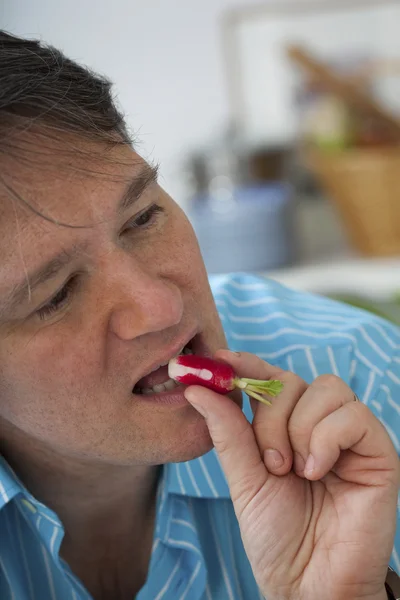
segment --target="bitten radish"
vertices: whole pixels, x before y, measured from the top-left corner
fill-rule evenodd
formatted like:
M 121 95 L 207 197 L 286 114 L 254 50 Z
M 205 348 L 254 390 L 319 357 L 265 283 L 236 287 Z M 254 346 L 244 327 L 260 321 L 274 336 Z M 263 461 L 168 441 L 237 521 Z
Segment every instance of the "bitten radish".
M 224 362 L 214 360 L 207 357 L 192 355 L 180 355 L 169 361 L 168 370 L 169 377 L 174 380 L 185 385 L 199 385 L 210 389 L 221 394 L 226 394 L 236 388 L 240 389 L 250 396 L 267 405 L 271 405 L 271 403 L 264 395 L 275 397 L 283 390 L 283 382 L 276 380 L 257 380 L 237 377 L 232 367 Z

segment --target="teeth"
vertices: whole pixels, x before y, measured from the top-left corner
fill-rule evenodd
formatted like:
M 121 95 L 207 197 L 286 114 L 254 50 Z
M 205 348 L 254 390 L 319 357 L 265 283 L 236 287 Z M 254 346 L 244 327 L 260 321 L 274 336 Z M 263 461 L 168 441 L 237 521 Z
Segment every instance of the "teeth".
M 165 391 L 165 389 L 164 384 L 157 384 L 153 386 L 153 390 L 157 393 L 161 393 L 161 392 Z
M 176 383 L 173 379 L 168 379 L 167 381 L 161 384 L 157 384 L 151 388 L 145 388 L 140 391 L 144 395 L 148 395 L 161 393 L 163 392 L 172 390 L 180 384 Z
M 140 390 L 140 394 L 147 395 L 163 392 L 167 390 L 171 390 L 180 385 L 171 379 L 169 379 L 162 384 L 157 384 L 152 388 L 144 388 Z M 183 355 L 192 355 L 193 353 L 191 349 L 185 346 L 180 351 L 176 356 Z M 149 374 L 158 370 L 159 368 L 167 366 L 170 363 L 167 360 L 166 362 L 156 366 Z
M 174 389 L 177 385 L 175 381 L 171 379 L 168 379 L 163 385 L 166 390 L 170 390 Z

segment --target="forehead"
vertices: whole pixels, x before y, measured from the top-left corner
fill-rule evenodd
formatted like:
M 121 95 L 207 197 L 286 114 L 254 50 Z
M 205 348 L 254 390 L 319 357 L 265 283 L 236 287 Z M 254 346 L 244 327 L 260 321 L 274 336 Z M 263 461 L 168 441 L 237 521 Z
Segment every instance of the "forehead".
M 45 227 L 45 221 L 28 208 L 27 204 L 36 211 L 53 221 L 75 225 L 90 223 L 112 206 L 115 198 L 133 177 L 143 169 L 145 162 L 127 145 L 106 146 L 102 144 L 76 139 L 66 145 L 64 138 L 55 141 L 36 136 L 38 140 L 36 152 L 32 150 L 32 141 L 27 148 L 22 145 L 12 156 L 0 155 L 0 170 L 4 184 L 0 180 L 0 243 L 10 230 L 10 224 L 15 223 L 18 217 L 19 227 L 24 230 Z

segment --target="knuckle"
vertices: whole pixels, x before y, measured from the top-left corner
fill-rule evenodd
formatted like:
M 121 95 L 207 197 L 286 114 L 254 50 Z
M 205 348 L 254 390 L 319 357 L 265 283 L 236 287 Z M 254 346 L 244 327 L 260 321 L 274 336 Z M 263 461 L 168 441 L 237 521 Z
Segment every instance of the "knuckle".
M 219 454 L 222 456 L 226 455 L 230 448 L 230 444 L 224 438 L 220 438 L 220 440 L 216 435 L 213 439 L 214 445 Z
M 290 371 L 285 371 L 282 376 L 282 380 L 286 381 L 291 384 L 294 388 L 305 388 L 305 390 L 308 386 L 306 382 L 298 375 L 297 374 Z
M 234 436 L 227 437 L 223 431 L 210 431 L 211 436 L 213 440 L 214 444 L 220 455 L 225 455 L 232 451 L 233 445 L 235 448 L 248 443 L 249 430 L 251 427 L 247 420 L 244 424 L 237 427 L 234 433 Z
M 367 406 L 361 402 L 350 402 L 346 404 L 346 409 L 354 420 L 360 421 L 359 420 L 363 421 L 371 419 L 376 419 L 375 415 L 372 412 Z
M 264 410 L 255 412 L 253 420 L 253 428 L 257 430 L 269 431 L 278 428 L 287 427 L 287 423 L 289 417 L 286 410 L 282 406 L 278 406 L 272 402 L 272 406 L 268 407 L 268 412 Z
M 333 374 L 324 374 L 319 376 L 315 379 L 314 384 L 329 389 L 334 389 L 340 387 L 347 387 L 343 380 L 339 377 Z
M 285 372 L 279 367 L 272 365 L 255 354 L 253 354 L 246 352 L 241 352 L 240 363 L 238 366 L 239 370 L 238 374 L 243 377 L 249 377 L 257 379 L 277 378 L 281 378 Z
M 262 372 L 262 377 L 273 379 L 275 378 L 278 379 L 285 380 L 286 371 L 283 370 L 279 367 L 275 365 L 272 365 L 260 358 L 258 358 L 259 362 L 259 367 L 261 374 Z
M 315 426 L 312 432 L 311 436 L 313 444 L 319 445 L 322 443 L 325 447 L 330 443 L 331 437 L 329 429 L 328 430 L 324 422 L 322 421 Z
M 305 438 L 309 437 L 310 427 L 303 423 L 299 421 L 296 417 L 296 415 L 292 415 L 288 422 L 288 430 L 291 440 L 301 440 Z
M 277 426 L 272 427 L 271 426 L 265 427 L 254 427 L 254 431 L 257 442 L 261 448 L 269 447 L 278 449 L 282 446 L 288 445 L 288 434 L 286 426 Z
M 268 362 L 264 360 L 256 354 L 254 354 L 247 352 L 241 352 L 241 356 L 248 362 L 250 362 L 255 365 L 264 367 L 265 369 L 265 366 L 270 366 Z

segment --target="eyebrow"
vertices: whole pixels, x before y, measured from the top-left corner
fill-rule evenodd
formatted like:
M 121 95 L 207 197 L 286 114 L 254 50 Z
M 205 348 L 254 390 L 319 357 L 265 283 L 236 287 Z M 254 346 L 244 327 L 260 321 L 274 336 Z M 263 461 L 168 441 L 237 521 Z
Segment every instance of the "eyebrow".
M 82 244 L 75 245 L 69 250 L 63 250 L 45 264 L 41 266 L 32 273 L 26 273 L 24 279 L 19 283 L 15 285 L 11 292 L 3 302 L 0 302 L 0 316 L 28 298 L 35 289 L 54 278 L 64 268 L 82 251 Z M 146 164 L 139 174 L 136 174 L 127 186 L 121 198 L 117 208 L 117 212 L 121 213 L 125 211 L 138 201 L 143 194 L 150 185 L 157 182 L 159 166 L 151 166 Z
M 144 193 L 150 185 L 157 182 L 159 170 L 159 165 L 150 165 L 146 164 L 139 174 L 138 173 L 128 185 L 120 201 L 118 208 L 118 212 L 120 213 L 131 207 Z

